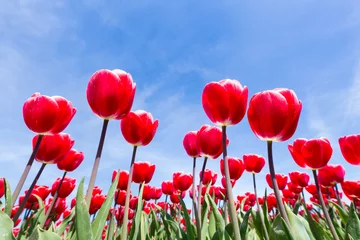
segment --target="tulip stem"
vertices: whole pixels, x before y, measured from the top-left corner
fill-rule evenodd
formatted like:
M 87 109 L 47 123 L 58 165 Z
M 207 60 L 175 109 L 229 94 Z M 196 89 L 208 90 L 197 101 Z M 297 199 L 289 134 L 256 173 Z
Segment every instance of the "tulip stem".
M 259 213 L 262 226 L 264 231 L 265 239 L 268 240 L 269 240 L 269 236 L 267 230 L 264 220 L 264 217 L 262 213 L 258 199 L 256 183 L 256 180 L 255 173 L 252 173 L 253 177 L 253 183 L 255 196 L 256 200 L 257 208 Z
M 236 240 L 241 240 L 241 237 L 239 228 L 238 219 L 236 213 L 236 209 L 234 205 L 234 200 L 232 191 L 232 187 L 230 179 L 229 167 L 227 155 L 227 143 L 226 126 L 222 126 L 222 139 L 223 151 L 224 167 L 225 173 L 226 185 L 227 197 L 229 201 L 229 212 L 231 220 L 233 226 L 234 234 Z
M 201 216 L 199 217 L 197 209 L 196 200 L 195 179 L 196 181 L 196 157 L 194 157 L 193 160 L 193 176 L 192 193 L 193 193 L 192 200 L 193 204 L 192 219 L 194 219 L 194 215 L 195 215 L 195 219 L 198 236 L 198 239 L 202 240 L 201 239 Z
M 291 233 L 291 226 L 283 204 L 282 199 L 278 186 L 277 182 L 276 177 L 273 159 L 272 145 L 272 141 L 267 141 L 268 158 L 270 175 L 271 175 L 271 179 L 277 203 L 278 208 L 280 212 L 281 216 L 285 221 L 285 222 L 288 226 Z
M 316 170 L 312 170 L 316 186 L 317 192 L 321 206 L 323 210 L 324 215 L 327 222 L 330 230 L 334 239 L 337 240 L 339 240 L 339 238 L 336 232 L 332 222 L 331 220 L 328 212 L 323 198 L 322 195 L 319 183 L 318 181 L 317 172 Z
M 134 146 L 133 149 L 132 157 L 130 166 L 129 177 L 127 185 L 126 195 L 125 206 L 124 214 L 123 219 L 122 230 L 121 239 L 127 239 L 127 233 L 128 215 L 130 196 L 131 185 L 133 174 L 133 172 L 136 154 L 137 148 L 137 146 Z
M 202 190 L 204 173 L 206 166 L 208 158 L 209 157 L 204 157 L 204 160 L 201 173 L 200 175 L 200 179 L 198 189 L 198 203 L 197 201 L 198 206 L 197 211 L 198 217 L 199 219 L 200 227 L 202 226 L 201 219 L 201 202 Z
M 304 203 L 306 206 L 306 202 L 304 193 L 303 188 L 301 192 Z
M 45 163 L 43 163 L 40 168 L 32 183 L 25 196 L 19 207 L 18 211 L 15 214 L 13 218 L 13 222 L 16 223 L 17 220 L 21 214 L 28 200 L 31 195 L 34 188 L 38 180 L 44 169 L 47 164 Z
M 101 156 L 106 134 L 107 128 L 109 121 L 108 119 L 104 119 L 103 124 L 102 130 L 99 142 L 95 160 L 94 163 L 90 179 L 86 195 L 86 202 L 89 209 L 90 207 L 91 199 L 94 186 L 95 185 L 96 177 L 98 170 Z
M 63 183 L 64 179 L 66 176 L 67 172 L 65 170 L 61 180 L 60 181 L 53 198 L 50 206 L 46 213 L 45 220 L 40 227 L 41 228 L 43 228 L 47 219 L 48 219 L 53 208 L 55 204 L 58 197 L 58 193 Z M 50 227 L 50 224 L 49 225 Z
M 12 195 L 12 205 L 13 207 L 17 199 L 24 184 L 29 173 L 35 158 L 37 152 L 39 148 L 44 135 L 38 135 L 38 137 L 36 143 L 34 147 L 31 155 L 26 166 L 16 187 Z
M 335 191 L 338 203 L 340 207 L 344 209 L 344 206 L 341 200 L 337 184 L 335 184 L 334 188 L 335 186 Z

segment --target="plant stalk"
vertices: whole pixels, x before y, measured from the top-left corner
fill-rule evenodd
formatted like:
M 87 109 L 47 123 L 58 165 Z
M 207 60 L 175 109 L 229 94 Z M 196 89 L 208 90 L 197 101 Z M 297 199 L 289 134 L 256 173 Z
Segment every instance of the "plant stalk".
M 256 183 L 255 173 L 252 173 L 253 177 L 253 183 L 255 196 L 256 200 L 257 208 L 259 213 L 262 226 L 264 231 L 265 239 L 268 240 L 269 240 L 269 236 L 267 230 L 264 220 L 264 217 L 262 213 L 258 199 Z
M 341 200 L 337 184 L 335 184 L 334 188 L 335 186 L 335 190 L 336 196 L 339 206 L 343 209 L 344 209 L 344 206 Z
M 202 190 L 204 173 L 206 166 L 208 158 L 209 157 L 204 157 L 204 163 L 203 161 L 202 171 L 200 175 L 200 178 L 198 192 L 197 213 L 199 220 L 200 224 L 200 228 L 202 226 L 201 217 L 201 202 Z
M 196 202 L 196 195 L 195 184 L 196 176 L 195 178 L 196 172 L 196 157 L 194 157 L 193 160 L 193 176 L 192 193 L 193 195 L 192 200 L 193 204 L 192 219 L 194 219 L 194 214 L 195 216 L 196 226 L 198 235 L 198 239 L 201 240 L 201 214 L 199 218 Z

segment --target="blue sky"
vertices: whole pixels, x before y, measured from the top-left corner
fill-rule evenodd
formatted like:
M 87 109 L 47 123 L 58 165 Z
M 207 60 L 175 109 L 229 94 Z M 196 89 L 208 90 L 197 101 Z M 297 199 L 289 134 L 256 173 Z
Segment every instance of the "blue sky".
M 24 124 L 22 116 L 22 106 L 24 101 L 36 91 L 46 95 L 60 95 L 69 99 L 78 110 L 76 115 L 66 131 L 75 139 L 75 148 L 85 152 L 85 160 L 79 169 L 69 175 L 78 178 L 85 176 L 87 183 L 92 168 L 101 128 L 102 121 L 93 114 L 88 106 L 85 95 L 87 83 L 92 73 L 101 68 L 119 68 L 131 73 L 138 87 L 132 110 L 143 109 L 152 113 L 160 122 L 157 133 L 152 143 L 139 149 L 137 160 L 155 163 L 157 168 L 151 184 L 159 186 L 162 180 L 171 179 L 173 171 L 191 172 L 192 162 L 183 149 L 182 138 L 187 131 L 199 129 L 202 124 L 210 123 L 201 107 L 201 92 L 206 83 L 227 78 L 236 79 L 248 87 L 250 96 L 259 91 L 280 87 L 293 88 L 304 105 L 297 131 L 290 141 L 274 144 L 276 171 L 282 173 L 301 169 L 293 162 L 286 145 L 299 137 L 328 137 L 335 149 L 331 163 L 341 163 L 347 168 L 346 179 L 356 179 L 360 170 L 346 163 L 340 153 L 337 140 L 340 136 L 359 132 L 360 98 L 358 92 L 360 88 L 360 7 L 358 1 L 260 1 L 135 1 L 131 3 L 124 1 L 56 1 L 24 0 L 26 1 L 4 1 L 0 10 L 0 72 L 1 102 L 0 176 L 8 178 L 14 188 L 31 152 L 31 140 L 33 135 Z M 113 169 L 128 169 L 131 155 L 131 146 L 125 142 L 121 134 L 118 121 L 111 121 L 109 127 L 96 184 L 107 190 Z M 240 157 L 248 152 L 266 155 L 266 144 L 256 138 L 251 131 L 246 117 L 239 125 L 229 128 L 229 155 Z M 251 175 L 245 172 L 234 188 L 236 194 L 252 190 Z M 48 166 L 38 184 L 51 184 L 61 173 L 53 166 Z M 260 190 L 266 187 L 265 176 L 268 165 L 258 177 Z M 208 167 L 219 172 L 219 160 L 209 161 Z M 27 182 L 27 187 L 40 165 L 35 163 Z

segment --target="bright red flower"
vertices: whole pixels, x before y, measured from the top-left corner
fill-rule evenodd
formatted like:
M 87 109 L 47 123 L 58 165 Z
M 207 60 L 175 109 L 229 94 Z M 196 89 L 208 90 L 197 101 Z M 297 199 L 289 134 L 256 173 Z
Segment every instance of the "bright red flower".
M 120 126 L 122 134 L 125 140 L 129 143 L 135 146 L 145 146 L 149 144 L 152 140 L 157 130 L 159 121 L 157 120 L 154 121 L 153 116 L 149 113 L 142 110 L 138 110 L 134 112 L 130 112 L 127 116 L 122 119 Z
M 60 134 L 49 135 L 45 135 L 42 140 L 40 144 L 39 148 L 36 154 L 35 158 L 38 162 L 50 164 L 52 163 L 56 163 L 66 156 L 66 155 L 70 150 L 74 144 L 74 140 L 72 140 L 70 135 L 65 133 L 58 133 Z M 35 146 L 38 138 L 38 135 L 35 135 L 32 141 L 32 145 L 34 149 Z
M 221 178 L 221 183 L 223 188 L 226 189 L 226 178 L 224 177 Z M 231 186 L 234 187 L 235 183 L 236 185 L 236 180 L 234 179 L 230 179 Z
M 57 198 L 52 210 L 51 209 L 51 213 L 56 213 L 54 214 L 59 215 L 58 218 L 66 209 L 66 199 L 64 198 Z M 45 209 L 47 212 L 53 200 L 53 198 L 49 198 L 48 200 L 48 204 L 45 207 Z
M 217 173 L 210 169 L 205 169 L 203 176 L 202 183 L 205 185 L 210 185 L 208 184 L 214 185 L 216 183 L 217 177 Z M 200 171 L 199 176 L 201 179 L 202 172 L 203 171 Z
M 325 187 L 333 187 L 335 184 L 340 183 L 344 181 L 345 172 L 345 168 L 341 165 L 337 164 L 330 164 L 318 170 L 318 179 L 320 184 Z
M 69 172 L 75 171 L 74 170 L 83 162 L 84 158 L 84 153 L 82 152 L 80 152 L 75 149 L 71 149 L 66 155 L 57 162 L 57 167 L 61 170 Z
M 35 185 L 34 189 L 32 191 L 30 196 L 28 200 L 29 203 L 38 203 L 38 201 L 36 197 L 34 196 L 36 195 L 41 198 L 44 202 L 46 198 L 47 198 L 50 193 L 51 190 L 50 189 L 48 186 L 41 186 Z M 26 190 L 25 192 L 25 196 L 27 194 L 28 190 Z
M 287 175 L 281 174 L 276 174 L 275 177 L 276 175 L 276 180 L 279 190 L 282 190 L 286 188 L 288 178 Z M 266 180 L 269 186 L 269 187 L 273 189 L 273 187 L 271 179 L 271 176 L 268 172 L 268 174 L 266 174 Z
M 318 194 L 317 193 L 316 185 L 314 184 L 309 184 L 309 185 L 304 188 L 311 194 L 314 195 Z
M 296 171 L 294 172 L 290 172 L 289 175 L 290 179 L 292 183 L 301 187 L 305 187 L 307 186 L 310 179 L 310 177 L 307 173 L 303 172 Z
M 161 185 L 162 192 L 166 195 L 170 195 L 173 194 L 173 193 L 175 190 L 174 186 L 172 181 L 168 180 L 167 181 L 163 181 Z
M 4 195 L 5 191 L 5 185 L 4 178 L 0 178 L 0 197 L 1 199 Z
M 197 144 L 198 150 L 201 156 L 210 158 L 215 159 L 219 157 L 222 153 L 223 149 L 222 142 L 222 131 L 220 128 L 207 125 L 203 125 L 200 129 L 197 134 Z M 228 145 L 228 141 L 227 139 L 227 143 Z
M 180 192 L 176 192 L 176 190 L 174 193 L 170 195 L 170 199 L 172 203 L 176 204 L 180 203 L 180 198 L 179 200 Z M 181 192 L 181 197 L 182 199 L 185 198 L 186 192 Z
M 281 89 L 268 90 L 255 94 L 250 100 L 248 112 L 247 114 L 250 126 L 255 135 L 261 140 L 278 142 L 285 141 L 292 137 L 296 129 L 302 108 L 302 103 L 298 100 L 294 91 L 288 89 L 280 88 Z
M 131 208 L 129 209 L 136 210 L 138 202 L 138 197 L 134 196 L 130 198 L 129 206 Z M 126 205 L 125 204 L 125 196 L 124 198 L 124 204 L 122 206 Z M 125 193 L 126 195 L 126 190 Z
M 359 201 L 360 197 L 360 181 L 356 181 L 346 180 L 348 181 L 343 181 L 341 184 L 341 186 L 345 195 L 351 200 L 353 201 L 355 198 L 355 200 L 358 199 Z
M 100 209 L 102 205 L 105 201 L 106 200 L 106 196 L 101 194 L 97 194 L 92 196 L 89 210 L 89 214 L 94 214 Z
M 300 194 L 302 192 L 303 188 L 303 187 L 300 186 L 295 184 L 292 182 L 288 182 L 287 185 L 289 190 L 296 194 Z
M 356 165 L 360 165 L 360 134 L 355 135 L 354 133 L 353 135 L 345 136 L 339 138 L 339 143 L 342 154 L 346 161 L 351 164 Z
M 263 168 L 265 164 L 265 159 L 263 156 L 255 154 L 245 154 L 244 156 L 243 154 L 243 159 L 246 171 L 253 173 L 259 173 Z
M 328 139 L 325 138 L 313 139 L 308 140 L 303 138 L 299 138 L 294 141 L 293 145 L 288 144 L 288 148 L 293 158 L 298 165 L 303 168 L 319 169 L 327 165 L 332 155 L 333 150 Z
M 101 194 L 102 193 L 102 189 L 98 186 L 94 186 L 92 193 L 93 196 L 97 194 Z
M 239 158 L 232 157 L 228 157 L 229 171 L 230 175 L 230 179 L 237 180 L 241 177 L 245 169 L 245 167 L 243 161 Z M 225 176 L 224 164 L 224 160 L 222 158 L 220 161 L 220 169 L 223 176 Z
M 133 102 L 136 90 L 136 84 L 134 83 L 130 74 L 122 70 L 117 69 L 113 70 L 102 69 L 95 72 L 91 77 L 88 84 L 86 92 L 87 99 L 90 107 L 95 114 L 101 118 L 106 119 L 115 119 L 119 120 L 123 118 L 130 112 Z
M 288 199 L 295 199 L 296 197 L 296 195 L 291 190 L 287 189 L 283 189 L 282 191 L 283 197 L 287 198 Z
M 152 199 L 157 200 L 161 198 L 162 194 L 162 189 L 158 187 L 154 187 L 154 194 L 152 198 Z
M 154 187 L 147 184 L 145 184 L 143 190 L 143 200 L 148 201 L 152 199 L 154 195 L 155 191 L 155 188 Z
M 269 212 L 272 208 L 276 208 L 277 207 L 277 203 L 276 198 L 274 194 L 275 193 L 272 193 L 268 195 L 266 199 L 267 201 L 268 208 Z
M 248 89 L 246 86 L 242 86 L 238 80 L 225 79 L 218 82 L 212 82 L 207 84 L 204 89 L 202 95 L 202 103 L 205 113 L 214 124 L 222 126 L 233 125 L 238 124 L 243 118 L 246 112 L 248 97 Z
M 193 179 L 192 174 L 188 174 L 181 172 L 175 172 L 173 175 L 173 182 L 175 189 L 181 192 L 185 192 L 186 191 L 190 188 L 193 183 L 192 181 Z
M 184 148 L 186 152 L 189 156 L 194 158 L 196 157 L 200 157 L 200 155 L 199 151 L 197 147 L 197 131 L 190 131 L 184 136 L 183 143 Z
M 224 200 L 226 195 L 226 189 L 224 187 L 220 186 L 214 186 L 213 190 L 214 188 L 214 191 L 215 197 L 220 200 Z M 223 183 L 223 180 L 222 181 Z
M 120 170 L 119 173 L 120 171 L 118 182 L 117 188 L 123 190 L 127 191 L 127 185 L 129 176 L 129 172 L 126 170 Z M 112 182 L 114 181 L 117 174 L 117 170 L 114 170 L 112 176 Z
M 23 106 L 23 116 L 25 123 L 29 129 L 35 133 L 40 135 L 47 134 L 54 134 L 62 132 L 67 126 L 75 114 L 76 113 L 76 109 L 72 107 L 71 102 L 62 97 L 57 96 L 53 97 L 46 96 L 39 93 L 35 93 L 28 99 L 26 101 Z
M 69 177 L 65 177 L 58 192 L 58 197 L 61 198 L 65 198 L 69 196 L 74 189 L 76 185 L 76 179 L 74 178 Z M 53 184 L 52 187 L 51 192 L 51 194 L 53 197 L 58 189 L 61 179 L 62 178 L 57 178 Z
M 156 167 L 155 165 L 148 162 L 144 162 L 138 161 L 140 162 L 135 162 L 134 165 L 132 181 L 139 184 L 144 182 L 146 184 L 150 182 L 152 178 Z
M 70 216 L 71 212 L 71 209 L 66 209 L 63 213 L 63 219 L 68 218 L 66 217 Z

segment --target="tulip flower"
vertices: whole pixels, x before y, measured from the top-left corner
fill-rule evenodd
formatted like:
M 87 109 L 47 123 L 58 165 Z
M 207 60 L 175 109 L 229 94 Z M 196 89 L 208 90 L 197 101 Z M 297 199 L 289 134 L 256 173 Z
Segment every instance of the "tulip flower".
M 162 192 L 166 195 L 171 195 L 175 190 L 174 186 L 172 181 L 166 180 L 168 181 L 163 181 L 161 185 Z
M 293 193 L 298 194 L 302 193 L 303 189 L 304 188 L 300 186 L 295 184 L 292 182 L 288 182 L 287 185 L 288 189 L 293 192 Z
M 90 205 L 89 210 L 89 215 L 94 214 L 100 209 L 102 205 L 105 201 L 106 200 L 106 196 L 101 194 L 97 194 L 92 196 Z
M 360 134 L 355 135 L 355 134 L 351 135 L 345 136 L 339 138 L 339 143 L 341 151 L 341 152 L 343 156 L 347 162 L 353 165 L 360 165 Z
M 203 177 L 202 181 L 203 185 L 210 185 L 208 184 L 214 185 L 216 183 L 217 177 L 217 173 L 210 169 L 205 169 L 204 174 L 201 170 L 199 174 L 201 178 L 201 176 L 203 173 Z
M 68 172 L 72 172 L 73 171 L 83 162 L 84 158 L 84 153 L 82 152 L 77 151 L 76 149 L 71 149 L 66 155 L 57 162 L 57 167 L 61 170 Z
M 162 188 L 156 187 L 154 187 L 154 193 L 152 199 L 154 199 L 156 204 L 156 200 L 157 200 L 161 198 L 163 191 L 162 193 Z
M 181 192 L 185 192 L 186 191 L 190 188 L 193 183 L 192 182 L 192 176 L 189 172 L 188 174 L 181 172 L 177 172 L 173 174 L 173 180 L 174 188 L 179 191 Z
M 57 191 L 58 193 L 58 197 L 61 198 L 65 198 L 69 196 L 74 189 L 76 185 L 76 179 L 74 178 L 69 177 L 65 177 L 62 182 L 61 187 L 60 184 L 61 178 L 57 178 L 53 184 L 51 190 L 51 195 L 54 196 Z
M 282 174 L 276 174 L 276 180 L 279 190 L 284 190 L 286 188 L 288 177 L 286 175 Z M 268 183 L 269 187 L 273 189 L 273 185 L 271 180 L 271 176 L 270 174 L 266 174 L 266 182 Z
M 134 163 L 134 168 L 133 172 L 132 181 L 139 184 L 144 183 L 146 184 L 150 182 L 152 178 L 155 171 L 156 166 L 155 165 L 148 162 L 143 162 L 139 161 Z
M 243 161 L 239 158 L 232 157 L 228 157 L 229 171 L 230 179 L 233 180 L 238 180 L 242 175 L 245 169 L 245 167 Z M 224 161 L 222 158 L 220 161 L 220 169 L 223 176 L 225 175 L 224 166 Z
M 307 173 L 303 172 L 296 171 L 294 172 L 290 172 L 289 175 L 290 179 L 292 183 L 301 187 L 307 187 L 310 179 L 310 177 Z
M 332 187 L 338 183 L 342 183 L 344 180 L 345 173 L 345 169 L 343 166 L 336 164 L 338 165 L 333 164 L 329 164 L 324 167 L 320 169 L 319 169 L 318 173 L 319 183 L 324 186 L 327 187 Z
M 355 199 L 360 199 L 360 181 L 356 181 L 346 180 L 341 183 L 341 186 L 345 195 L 352 201 L 357 200 Z
M 4 178 L 0 178 L 0 197 L 1 199 L 4 195 L 5 191 L 5 183 Z
M 126 191 L 128 179 L 129 179 L 129 172 L 126 170 L 120 170 L 118 181 L 117 189 L 124 190 Z M 112 181 L 114 181 L 118 172 L 117 170 L 114 170 L 112 176 Z
M 122 206 L 125 206 L 126 194 L 126 190 L 116 190 L 115 195 L 114 193 L 115 199 L 115 203 Z M 131 196 L 130 197 L 131 199 Z
M 221 154 L 223 149 L 222 142 L 222 133 L 220 128 L 207 125 L 203 125 L 200 129 L 197 134 L 197 144 L 198 150 L 201 156 L 214 159 L 218 158 Z M 227 143 L 228 145 L 228 141 L 227 139 Z
M 223 177 L 222 176 L 221 181 L 222 186 L 225 190 L 227 188 L 226 185 L 226 179 L 227 178 Z M 229 180 L 231 181 L 231 187 L 233 188 L 236 183 L 236 180 L 234 179 Z
M 200 157 L 200 153 L 198 148 L 197 139 L 197 131 L 190 131 L 184 136 L 183 143 L 184 148 L 186 152 L 190 157 L 195 158 Z
M 265 159 L 263 156 L 255 154 L 245 154 L 243 157 L 244 167 L 245 165 L 245 170 L 248 172 L 255 173 L 259 173 L 263 168 L 265 164 Z
M 155 189 L 154 187 L 147 184 L 145 184 L 143 188 L 143 194 L 142 196 L 143 200 L 148 201 L 152 199 L 155 193 Z

